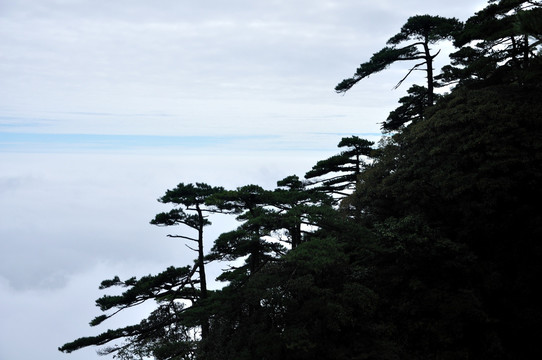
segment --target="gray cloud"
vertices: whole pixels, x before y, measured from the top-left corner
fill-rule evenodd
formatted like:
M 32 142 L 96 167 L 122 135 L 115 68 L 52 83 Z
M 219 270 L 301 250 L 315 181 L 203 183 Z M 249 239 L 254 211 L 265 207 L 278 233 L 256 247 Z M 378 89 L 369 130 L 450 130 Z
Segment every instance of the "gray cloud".
M 4 303 L 0 311 L 0 359 L 24 358 L 59 359 L 56 348 L 64 342 L 102 329 L 90 329 L 86 324 L 96 313 L 92 301 L 101 294 L 95 290 L 100 281 L 116 274 L 123 276 L 151 274 L 171 265 L 184 265 L 193 257 L 185 247 L 164 235 L 183 229 L 162 229 L 147 224 L 156 213 L 168 209 L 154 200 L 180 182 L 202 181 L 231 188 L 251 183 L 272 187 L 277 180 L 294 173 L 302 175 L 317 161 L 337 152 L 336 144 L 343 135 L 360 134 L 373 140 L 378 139 L 379 125 L 409 86 L 391 91 L 406 69 L 395 66 L 371 77 L 343 97 L 334 94 L 333 87 L 382 46 L 412 14 L 428 13 L 465 19 L 484 3 L 467 0 L 430 2 L 419 0 L 398 1 L 320 0 L 220 1 L 128 0 L 106 1 L 74 0 L 7 0 L 0 3 L 0 139 L 0 297 Z M 238 137 L 243 141 L 192 148 L 190 144 L 113 148 L 107 144 L 88 147 L 60 142 L 36 146 L 29 142 L 19 142 L 15 150 L 8 134 L 62 135 L 81 134 L 103 137 L 124 135 Z M 218 218 L 208 233 L 209 243 L 223 230 L 236 225 L 229 220 Z M 73 360 L 95 359 L 92 348 L 69 356 Z M 138 318 L 137 313 L 121 319 L 129 323 Z

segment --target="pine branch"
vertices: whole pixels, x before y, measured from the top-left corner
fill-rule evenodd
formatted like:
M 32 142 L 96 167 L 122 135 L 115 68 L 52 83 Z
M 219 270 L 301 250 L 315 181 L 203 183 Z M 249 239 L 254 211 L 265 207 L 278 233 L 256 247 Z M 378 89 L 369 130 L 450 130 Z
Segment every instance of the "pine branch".
M 192 238 L 187 236 L 179 235 L 174 235 L 168 234 L 167 237 L 174 238 L 180 238 L 196 242 L 198 242 L 198 239 Z
M 421 66 L 428 63 L 425 61 L 421 63 L 419 63 L 413 66 L 405 76 L 393 87 L 394 90 L 398 88 L 406 79 L 412 72 L 420 66 Z

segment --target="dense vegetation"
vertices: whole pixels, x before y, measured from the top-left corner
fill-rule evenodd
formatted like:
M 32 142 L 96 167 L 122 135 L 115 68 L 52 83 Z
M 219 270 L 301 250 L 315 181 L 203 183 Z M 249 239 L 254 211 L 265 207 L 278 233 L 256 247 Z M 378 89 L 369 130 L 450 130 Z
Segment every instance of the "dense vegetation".
M 414 85 L 382 126 L 387 132 L 378 146 L 354 136 L 340 140 L 341 153 L 317 163 L 303 179 L 293 175 L 279 181 L 273 191 L 251 184 L 231 191 L 205 184 L 180 184 L 159 199 L 173 208 L 170 212 L 158 214 L 151 223 L 162 226 L 180 225 L 194 230 L 195 236 L 174 235 L 192 243 L 197 255 L 193 265 L 169 268 L 160 274 L 122 280 L 117 277 L 102 282 L 101 288 L 126 287 L 122 295 L 101 297 L 96 303 L 104 313 L 90 322 L 94 327 L 124 309 L 154 299 L 157 309 L 140 323 L 75 340 L 59 348 L 66 353 L 91 345 L 107 345 L 99 351 L 123 359 L 308 359 L 516 359 L 541 358 L 542 299 L 537 290 L 542 274 L 542 106 L 542 5 L 539 1 L 495 0 L 463 24 L 457 20 L 426 15 L 412 17 L 388 45 L 337 86 L 337 92 L 346 91 L 367 76 L 401 60 L 423 60 L 413 67 L 426 66 L 428 86 Z M 204 231 L 210 213 L 231 214 L 238 218 L 240 227 L 217 237 L 209 253 L 204 253 Z M 458 48 L 440 74 L 433 75 L 432 60 L 438 53 L 428 47 L 448 38 Z M 225 284 L 221 290 L 208 289 L 205 268 L 211 261 L 229 261 L 232 265 L 218 277 Z M 434 90 L 447 85 L 450 93 L 443 95 Z

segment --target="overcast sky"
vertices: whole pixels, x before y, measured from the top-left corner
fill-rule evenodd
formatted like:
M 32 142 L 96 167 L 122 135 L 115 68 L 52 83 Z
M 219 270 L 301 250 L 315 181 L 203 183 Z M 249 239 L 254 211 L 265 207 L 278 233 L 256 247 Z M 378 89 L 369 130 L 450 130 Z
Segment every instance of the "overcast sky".
M 156 213 L 170 209 L 155 200 L 179 182 L 201 182 L 233 188 L 254 182 L 271 189 L 277 181 L 291 174 L 304 175 L 317 161 L 336 153 L 341 136 L 357 135 L 377 142 L 381 124 L 409 87 L 408 82 L 396 91 L 391 89 L 405 74 L 406 66 L 395 66 L 360 83 L 345 95 L 336 95 L 332 89 L 395 34 L 410 15 L 429 14 L 465 19 L 485 5 L 485 1 L 347 0 L 186 1 L 182 0 L 0 0 L 0 360 L 23 359 L 97 359 L 95 348 L 64 355 L 55 350 L 65 342 L 137 321 L 139 313 L 130 314 L 96 329 L 87 324 L 98 312 L 93 300 L 102 295 L 97 289 L 101 279 L 155 274 L 169 266 L 190 264 L 193 255 L 180 241 L 164 236 L 183 229 L 164 229 L 148 225 Z M 206 233 L 209 246 L 218 234 L 236 225 L 231 219 L 217 218 Z M 423 74 L 415 74 L 412 81 L 424 83 Z

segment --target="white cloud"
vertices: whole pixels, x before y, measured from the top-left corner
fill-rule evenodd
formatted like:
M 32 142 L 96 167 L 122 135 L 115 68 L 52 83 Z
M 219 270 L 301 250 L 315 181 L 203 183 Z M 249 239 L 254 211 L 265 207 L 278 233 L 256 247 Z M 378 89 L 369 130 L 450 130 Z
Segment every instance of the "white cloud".
M 56 348 L 65 342 L 92 332 L 87 323 L 96 313 L 92 301 L 101 294 L 95 290 L 100 281 L 116 274 L 128 276 L 155 273 L 170 265 L 183 265 L 193 257 L 182 244 L 164 236 L 168 233 L 183 230 L 156 228 L 147 223 L 158 212 L 167 210 L 155 200 L 176 183 L 201 181 L 230 188 L 252 183 L 273 187 L 277 180 L 294 173 L 302 175 L 317 161 L 336 153 L 340 137 L 357 133 L 376 141 L 380 124 L 407 89 L 390 90 L 404 74 L 399 66 L 371 77 L 342 97 L 332 91 L 337 82 L 352 75 L 359 64 L 382 47 L 385 40 L 397 32 L 407 17 L 419 12 L 466 18 L 481 6 L 468 0 L 427 2 L 420 0 L 398 1 L 319 0 L 229 1 L 128 0 L 106 1 L 74 0 L 9 0 L 0 2 L 0 166 L 0 297 L 4 303 L 0 315 L 0 359 L 26 358 L 59 359 Z M 64 142 L 44 141 L 43 134 L 93 134 L 97 136 L 91 143 L 75 144 L 60 136 Z M 98 137 L 121 135 L 142 135 L 140 144 L 117 146 Z M 147 135 L 187 137 L 182 145 L 152 146 Z M 234 140 L 193 147 L 194 136 L 238 137 Z M 209 241 L 235 223 L 220 217 L 207 233 Z M 93 349 L 71 354 L 69 359 L 95 359 Z M 33 141 L 17 141 L 8 134 L 37 134 Z

